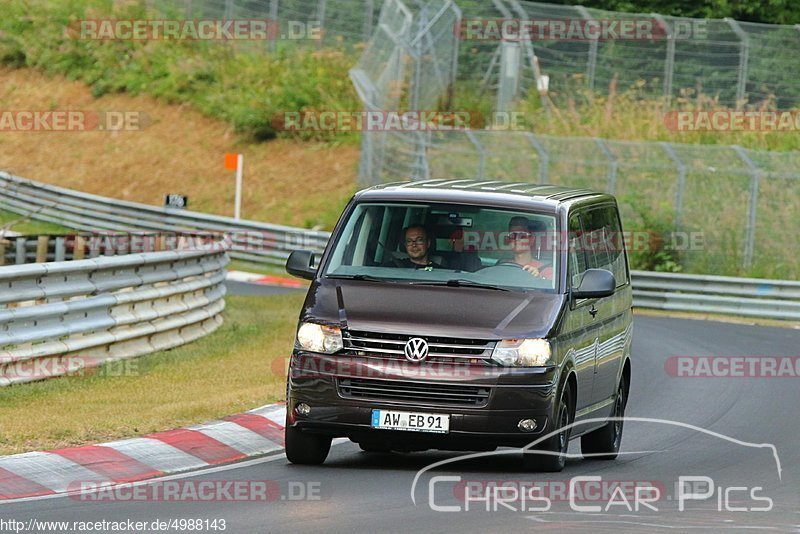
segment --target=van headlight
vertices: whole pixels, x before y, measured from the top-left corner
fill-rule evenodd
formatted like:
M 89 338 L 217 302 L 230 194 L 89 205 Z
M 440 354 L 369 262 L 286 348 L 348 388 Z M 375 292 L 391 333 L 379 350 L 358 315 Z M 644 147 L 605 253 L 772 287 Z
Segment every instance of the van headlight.
M 535 367 L 552 365 L 552 356 L 550 343 L 547 340 L 539 338 L 534 338 L 530 339 L 518 339 L 502 340 L 497 344 L 492 353 L 491 359 L 500 365 L 507 366 Z
M 343 342 L 340 328 L 312 323 L 302 323 L 297 332 L 297 345 L 302 349 L 314 352 L 329 354 L 335 353 L 343 348 Z

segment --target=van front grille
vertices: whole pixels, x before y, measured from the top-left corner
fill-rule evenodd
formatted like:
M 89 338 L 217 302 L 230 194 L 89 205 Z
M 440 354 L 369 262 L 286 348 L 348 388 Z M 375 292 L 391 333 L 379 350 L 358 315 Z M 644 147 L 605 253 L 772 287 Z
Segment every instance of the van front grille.
M 401 402 L 417 404 L 421 403 L 443 405 L 474 406 L 478 407 L 485 406 L 488 402 L 491 391 L 489 387 L 420 382 L 353 378 L 338 379 L 338 387 L 339 393 L 342 397 L 368 400 Z
M 359 356 L 395 359 L 404 359 L 404 347 L 408 340 L 414 337 L 420 337 L 428 341 L 429 351 L 427 361 L 452 361 L 456 359 L 464 360 L 489 359 L 496 343 L 495 341 L 435 336 L 414 336 L 406 334 L 383 333 L 349 330 L 343 333 L 343 341 L 345 349 Z

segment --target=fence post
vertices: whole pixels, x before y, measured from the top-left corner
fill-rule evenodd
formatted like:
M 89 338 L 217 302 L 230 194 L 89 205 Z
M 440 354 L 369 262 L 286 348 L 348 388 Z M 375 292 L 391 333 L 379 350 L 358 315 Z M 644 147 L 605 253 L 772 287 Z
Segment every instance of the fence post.
M 588 86 L 590 90 L 594 90 L 598 45 L 598 37 L 596 34 L 590 41 L 587 62 L 587 68 L 586 73 Z M 575 8 L 578 12 L 587 22 L 595 20 L 584 6 L 580 5 L 576 5 Z
M 662 15 L 654 13 L 650 15 L 661 24 L 666 34 L 667 43 L 666 44 L 666 51 L 664 71 L 664 91 L 665 103 L 668 107 L 671 101 L 674 70 L 674 63 L 676 44 L 673 32 Z
M 466 130 L 466 134 L 470 141 L 472 143 L 479 155 L 479 161 L 478 170 L 476 178 L 480 180 L 485 178 L 485 149 L 479 141 L 472 130 Z
M 527 132 L 526 135 L 529 141 L 537 152 L 539 157 L 539 184 L 545 184 L 548 180 L 549 158 L 549 154 L 541 143 L 532 132 Z
M 682 215 L 683 199 L 685 187 L 686 171 L 686 166 L 674 150 L 671 144 L 667 142 L 661 142 L 660 144 L 676 166 L 678 173 L 675 198 L 675 212 L 674 227 L 676 230 L 680 229 Z
M 513 101 L 516 97 L 519 86 L 520 64 L 520 48 L 519 43 L 514 43 L 506 41 L 502 41 L 500 47 L 500 66 L 495 111 L 502 112 L 511 112 L 513 105 Z
M 458 70 L 458 62 L 460 39 L 459 34 L 454 32 L 454 36 L 452 37 L 454 40 L 452 61 L 450 77 L 447 91 L 447 95 L 445 105 L 445 109 L 451 109 L 453 103 Z M 462 13 L 459 7 L 453 2 L 452 4 L 452 8 L 455 14 L 455 28 L 457 29 L 461 27 Z
M 613 195 L 615 192 L 616 186 L 618 162 L 616 157 L 609 149 L 605 141 L 599 138 L 593 138 L 594 141 L 608 159 L 609 163 L 608 181 L 607 188 L 608 193 Z
M 740 41 L 739 69 L 737 82 L 736 105 L 737 110 L 741 107 L 745 99 L 747 80 L 748 76 L 749 50 L 749 37 L 736 20 L 729 18 L 723 19 L 728 23 L 735 34 L 739 37 Z
M 185 0 L 185 13 L 186 19 L 191 19 L 193 15 L 193 7 L 192 0 Z
M 364 11 L 366 11 L 362 32 L 362 36 L 364 41 L 369 41 L 372 34 L 372 29 L 374 13 L 374 7 L 373 0 L 365 0 L 365 7 Z
M 427 150 L 428 144 L 425 136 L 430 134 L 430 132 L 411 132 L 414 136 L 416 140 L 415 144 L 416 148 L 416 161 L 414 165 L 412 179 L 413 181 L 430 179 L 430 170 L 428 165 Z
M 523 39 L 523 44 L 526 55 L 533 73 L 535 85 L 535 89 L 539 92 L 542 107 L 546 112 L 549 119 L 550 117 L 550 110 L 548 101 L 546 96 L 547 92 L 539 89 L 544 85 L 542 81 L 542 75 L 539 66 L 539 62 L 532 44 L 531 39 Z M 530 18 L 517 0 L 508 0 L 512 8 L 521 20 L 526 20 Z
M 232 20 L 233 16 L 233 0 L 225 0 L 225 5 L 223 18 L 225 19 L 223 20 Z
M 731 146 L 751 172 L 750 195 L 748 222 L 744 255 L 743 266 L 747 270 L 752 264 L 752 259 L 754 251 L 755 227 L 756 223 L 759 183 L 761 172 L 743 148 L 737 145 Z
M 326 10 L 326 0 L 319 0 L 317 11 L 317 22 L 319 26 L 320 31 L 322 35 L 322 39 L 317 43 L 320 47 L 325 39 L 325 33 L 324 29 Z
M 276 42 L 280 37 L 281 32 L 280 23 L 278 19 L 278 12 L 279 0 L 270 0 L 269 9 L 269 24 L 271 27 L 268 31 L 268 50 L 271 52 L 275 50 Z

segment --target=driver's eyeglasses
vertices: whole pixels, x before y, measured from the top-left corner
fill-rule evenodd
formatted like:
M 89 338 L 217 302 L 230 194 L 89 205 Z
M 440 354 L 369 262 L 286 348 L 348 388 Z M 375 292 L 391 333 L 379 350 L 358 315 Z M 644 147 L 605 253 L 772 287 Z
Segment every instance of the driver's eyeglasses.
M 406 239 L 404 243 L 408 246 L 415 245 L 421 245 L 425 243 L 426 239 L 422 237 L 419 237 L 415 239 Z
M 523 231 L 517 231 L 513 232 L 509 232 L 507 236 L 507 240 L 512 241 L 512 240 L 527 239 L 531 238 L 531 233 Z

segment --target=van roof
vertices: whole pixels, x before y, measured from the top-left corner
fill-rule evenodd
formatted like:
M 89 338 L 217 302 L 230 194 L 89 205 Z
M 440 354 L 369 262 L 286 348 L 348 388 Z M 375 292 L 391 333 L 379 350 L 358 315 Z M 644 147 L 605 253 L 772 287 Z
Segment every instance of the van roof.
M 435 196 L 456 194 L 461 199 L 481 197 L 490 201 L 495 199 L 502 202 L 501 196 L 507 200 L 511 197 L 552 205 L 568 201 L 573 201 L 590 197 L 607 196 L 603 193 L 586 189 L 545 184 L 533 184 L 529 182 L 512 182 L 495 180 L 437 179 L 433 180 L 406 182 L 396 182 L 378 185 L 361 191 L 359 195 L 363 194 L 367 197 L 396 198 L 408 198 L 414 196 L 421 198 L 432 198 L 431 193 L 440 193 Z

